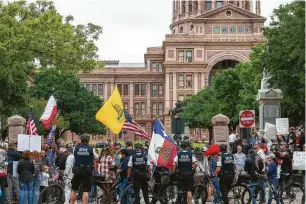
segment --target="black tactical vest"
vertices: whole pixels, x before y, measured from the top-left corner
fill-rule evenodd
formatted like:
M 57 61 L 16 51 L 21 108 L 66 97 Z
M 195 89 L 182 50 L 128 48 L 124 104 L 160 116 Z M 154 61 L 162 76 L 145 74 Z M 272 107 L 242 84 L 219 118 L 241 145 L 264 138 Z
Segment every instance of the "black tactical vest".
M 222 166 L 221 169 L 220 175 L 223 175 L 234 174 L 234 156 L 232 154 L 228 153 L 225 153 L 221 155 Z

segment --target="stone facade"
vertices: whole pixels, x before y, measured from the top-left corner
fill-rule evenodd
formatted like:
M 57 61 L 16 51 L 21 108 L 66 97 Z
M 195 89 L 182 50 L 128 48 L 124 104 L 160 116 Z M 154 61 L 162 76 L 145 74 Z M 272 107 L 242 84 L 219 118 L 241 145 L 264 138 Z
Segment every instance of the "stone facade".
M 18 138 L 18 134 L 25 134 L 26 132 L 25 128 L 26 124 L 26 119 L 18 115 L 11 116 L 13 117 L 8 118 L 8 133 L 9 143 L 17 143 Z
M 256 0 L 253 5 L 253 0 L 225 1 L 212 0 L 184 1 L 173 1 L 173 10 L 172 23 L 170 26 L 171 34 L 166 35 L 161 47 L 149 47 L 144 55 L 144 64 L 122 64 L 117 61 L 105 62 L 105 67 L 96 69 L 90 73 L 79 75 L 81 83 L 87 88 L 105 100 L 109 97 L 115 85 L 117 85 L 121 93 L 125 108 L 134 119 L 150 134 L 152 130 L 152 125 L 156 116 L 160 118 L 165 123 L 165 127 L 170 131 L 170 125 L 168 114 L 170 109 L 174 106 L 176 102 L 196 93 L 210 84 L 212 78 L 219 70 L 233 66 L 237 63 L 247 61 L 251 51 L 251 47 L 264 41 L 261 30 L 266 19 L 260 15 L 260 0 Z M 134 137 L 133 132 L 124 132 L 124 135 Z M 107 136 L 112 136 L 109 132 Z

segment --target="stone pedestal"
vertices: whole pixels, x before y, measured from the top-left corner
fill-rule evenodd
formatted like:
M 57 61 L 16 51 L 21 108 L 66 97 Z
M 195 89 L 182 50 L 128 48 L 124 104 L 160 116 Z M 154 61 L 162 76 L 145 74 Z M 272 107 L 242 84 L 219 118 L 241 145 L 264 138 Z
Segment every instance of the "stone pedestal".
M 270 77 L 264 72 L 263 77 L 261 83 L 261 89 L 259 90 L 258 91 L 256 99 L 260 102 L 259 109 L 259 121 L 260 133 L 260 137 L 263 137 L 266 122 L 273 124 L 276 124 L 276 118 L 281 118 L 281 100 L 283 99 L 283 95 L 281 90 L 279 89 L 271 89 L 270 90 L 268 81 Z
M 228 126 L 230 119 L 226 116 L 221 114 L 217 114 L 219 115 L 213 116 L 211 121 L 213 126 L 213 133 L 212 144 L 226 144 L 228 147 L 228 141 L 229 131 Z
M 15 115 L 9 118 L 8 119 L 8 139 L 9 143 L 17 143 L 18 138 L 18 134 L 25 134 L 26 132 L 25 128 L 26 124 L 26 119 L 18 115 Z
M 172 134 L 171 123 L 171 116 L 167 114 L 167 116 L 165 113 L 164 118 L 164 126 L 166 130 L 166 132 L 170 134 L 171 135 Z

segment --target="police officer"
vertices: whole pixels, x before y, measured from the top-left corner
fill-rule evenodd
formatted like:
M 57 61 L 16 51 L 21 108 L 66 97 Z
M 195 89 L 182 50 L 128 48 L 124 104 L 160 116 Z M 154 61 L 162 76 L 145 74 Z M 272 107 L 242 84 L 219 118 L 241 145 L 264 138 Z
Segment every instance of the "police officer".
M 137 142 L 134 146 L 135 150 L 136 150 L 136 154 L 132 155 L 129 160 L 128 165 L 127 175 L 129 182 L 133 179 L 133 187 L 135 195 L 135 202 L 136 204 L 140 204 L 140 198 L 139 194 L 140 188 L 141 187 L 143 194 L 144 199 L 146 204 L 149 204 L 148 187 L 148 182 L 147 182 L 150 177 L 150 163 L 147 158 L 141 151 L 142 145 L 138 143 Z
M 228 193 L 233 182 L 235 174 L 235 170 L 234 157 L 231 153 L 227 153 L 227 145 L 221 143 L 220 148 L 221 154 L 218 158 L 217 165 L 217 167 L 214 173 L 214 176 L 218 176 L 220 179 L 219 184 L 220 182 L 220 190 L 224 204 L 228 204 L 229 202 L 228 197 Z
M 180 203 L 181 199 L 181 195 L 184 191 L 187 192 L 188 203 L 191 204 L 192 202 L 192 193 L 191 191 L 193 183 L 194 177 L 194 173 L 193 169 L 196 169 L 197 165 L 197 161 L 195 157 L 192 155 L 192 151 L 188 151 L 188 144 L 184 141 L 181 142 L 181 147 L 182 149 L 177 155 L 174 159 L 173 169 L 173 173 L 177 171 L 178 178 L 177 176 L 178 182 L 178 192 L 179 190 L 178 200 Z
M 73 177 L 71 181 L 72 189 L 70 200 L 70 204 L 74 204 L 76 200 L 76 193 L 79 189 L 81 185 L 82 187 L 83 193 L 82 198 L 83 204 L 87 204 L 88 202 L 88 194 L 91 190 L 92 180 L 93 160 L 98 159 L 98 155 L 89 144 L 89 139 L 91 138 L 87 135 L 81 135 L 80 140 L 81 138 L 81 143 L 77 146 L 75 147 L 74 154 L 75 161 L 74 162 L 73 173 L 74 173 Z

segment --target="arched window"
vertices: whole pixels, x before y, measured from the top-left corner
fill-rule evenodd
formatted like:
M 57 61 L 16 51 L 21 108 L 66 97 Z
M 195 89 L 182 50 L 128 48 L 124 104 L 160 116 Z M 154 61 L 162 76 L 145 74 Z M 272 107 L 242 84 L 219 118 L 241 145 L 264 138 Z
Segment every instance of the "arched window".
M 240 62 L 233 60 L 225 60 L 221 61 L 215 64 L 212 68 L 209 74 L 208 82 L 209 86 L 211 86 L 213 81 L 214 76 L 219 72 L 225 69 L 232 68 L 233 68 Z

